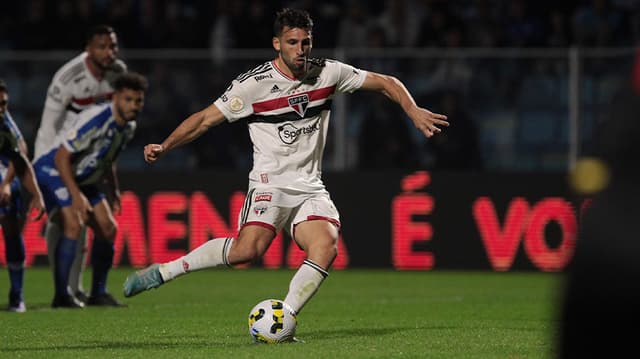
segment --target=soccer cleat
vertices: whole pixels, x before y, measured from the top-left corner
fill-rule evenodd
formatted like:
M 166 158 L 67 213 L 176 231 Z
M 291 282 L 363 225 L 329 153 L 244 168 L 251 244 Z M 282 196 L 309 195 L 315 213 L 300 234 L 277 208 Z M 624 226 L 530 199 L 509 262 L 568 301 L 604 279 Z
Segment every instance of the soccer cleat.
M 74 297 L 79 301 L 87 305 L 88 297 L 85 292 L 79 290 L 75 292 Z
M 163 284 L 164 282 L 159 271 L 160 264 L 153 264 L 142 270 L 136 272 L 128 276 L 124 284 L 124 297 L 130 297 L 136 295 L 146 290 L 156 288 Z
M 22 301 L 18 302 L 20 303 L 14 304 L 10 304 L 8 307 L 8 311 L 13 312 L 19 313 L 23 313 L 26 312 L 26 306 L 24 302 Z
M 86 304 L 90 306 L 101 306 L 122 307 L 126 307 L 126 305 L 119 302 L 109 293 L 103 293 L 105 294 L 100 294 L 96 296 L 93 295 L 88 298 Z
M 21 313 L 26 312 L 26 306 L 22 298 L 21 294 L 16 294 L 10 293 L 9 298 L 9 304 L 7 310 L 11 312 Z
M 84 308 L 85 305 L 73 296 L 68 294 L 64 295 L 55 295 L 51 305 L 53 309 L 54 308 L 64 308 L 79 309 Z
M 22 294 L 18 292 L 18 293 L 11 291 L 10 290 L 9 297 L 9 303 L 7 309 L 8 311 L 12 312 L 21 313 L 26 312 L 26 307 L 24 302 L 22 299 Z

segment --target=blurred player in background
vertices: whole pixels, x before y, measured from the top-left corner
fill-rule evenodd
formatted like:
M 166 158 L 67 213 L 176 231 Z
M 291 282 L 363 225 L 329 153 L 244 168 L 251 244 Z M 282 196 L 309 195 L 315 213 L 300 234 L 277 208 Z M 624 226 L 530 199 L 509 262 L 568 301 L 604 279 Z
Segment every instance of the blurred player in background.
M 146 162 L 153 163 L 170 150 L 195 140 L 212 127 L 227 121 L 247 120 L 251 139 L 254 146 L 253 168 L 249 176 L 248 194 L 239 219 L 239 234 L 237 238 L 220 238 L 212 239 L 181 258 L 161 265 L 155 264 L 128 277 L 124 285 L 124 294 L 128 297 L 158 286 L 183 274 L 203 268 L 246 263 L 261 257 L 280 230 L 286 229 L 307 257 L 290 282 L 289 292 L 284 300 L 294 313 L 298 313 L 319 288 L 336 256 L 340 224 L 339 215 L 321 179 L 321 163 L 328 128 L 332 100 L 335 94 L 351 92 L 360 89 L 378 91 L 400 105 L 419 130 L 429 137 L 440 132 L 439 126 L 447 126 L 446 116 L 433 113 L 417 105 L 404 85 L 394 77 L 361 70 L 337 61 L 309 58 L 312 42 L 312 20 L 306 11 L 285 9 L 278 13 L 274 26 L 273 48 L 278 52 L 277 57 L 236 78 L 221 97 L 208 107 L 190 116 L 179 125 L 162 144 L 149 144 L 144 148 Z
M 35 142 L 34 160 L 40 157 L 52 147 L 60 133 L 64 133 L 75 121 L 79 112 L 94 104 L 101 103 L 109 100 L 113 92 L 113 79 L 119 74 L 126 71 L 126 64 L 117 58 L 119 50 L 116 33 L 112 27 L 104 25 L 99 25 L 90 30 L 87 36 L 85 51 L 65 64 L 56 72 L 49 87 L 40 125 Z M 86 239 L 86 228 L 82 228 L 79 234 L 76 259 L 71 270 L 69 282 L 72 292 L 80 301 L 86 302 L 87 297 L 82 287 L 82 273 L 87 251 L 85 247 Z M 49 263 L 53 264 L 60 231 L 56 224 L 55 218 L 57 213 L 49 213 L 50 217 L 45 232 L 47 243 Z M 112 206 L 115 211 L 119 211 L 119 193 L 112 191 L 109 198 L 113 198 Z M 107 184 L 107 187 L 113 188 L 113 184 Z
M 92 247 L 92 289 L 86 304 L 101 306 L 121 306 L 107 291 L 106 285 L 108 272 L 112 264 L 114 252 L 113 244 L 117 228 L 113 213 L 99 184 L 107 177 L 112 177 L 112 183 L 118 184 L 115 164 L 119 154 L 133 137 L 136 126 L 136 119 L 144 104 L 144 95 L 147 88 L 147 80 L 137 73 L 129 72 L 120 75 L 114 82 L 115 91 L 110 102 L 90 107 L 80 113 L 74 125 L 70 127 L 57 143 L 35 161 L 34 165 L 40 186 L 43 192 L 48 212 L 58 211 L 62 234 L 58 242 L 54 264 L 55 274 L 55 294 L 52 307 L 82 308 L 84 304 L 72 295 L 68 287 L 69 273 L 76 254 L 79 234 L 84 226 L 90 226 L 95 235 Z
M 589 205 L 582 212 L 574 256 L 567 269 L 560 311 L 558 358 L 622 358 L 637 350 L 637 331 L 633 329 L 640 319 L 640 224 L 640 169 L 638 165 L 640 129 L 640 76 L 632 86 L 624 86 L 613 98 L 607 109 L 605 119 L 594 129 L 591 148 L 586 148 L 593 156 L 580 159 L 577 163 L 594 162 L 599 166 L 591 166 L 589 171 L 574 171 L 573 176 L 582 177 L 581 181 L 590 181 L 594 178 L 604 178 L 601 188 L 594 188 Z M 638 55 L 636 71 L 640 75 L 640 55 Z
M 9 97 L 8 88 L 5 82 L 0 79 L 0 222 L 2 228 L 5 244 L 5 253 L 9 277 L 10 286 L 8 310 L 14 312 L 25 312 L 26 308 L 23 297 L 23 285 L 25 265 L 25 248 L 22 233 L 27 215 L 34 207 L 39 212 L 36 219 L 40 218 L 44 213 L 44 204 L 42 195 L 37 185 L 33 170 L 27 156 L 27 146 L 21 133 L 8 111 Z M 15 175 L 18 172 L 23 185 L 31 195 L 31 202 L 27 212 L 24 207 L 21 185 Z

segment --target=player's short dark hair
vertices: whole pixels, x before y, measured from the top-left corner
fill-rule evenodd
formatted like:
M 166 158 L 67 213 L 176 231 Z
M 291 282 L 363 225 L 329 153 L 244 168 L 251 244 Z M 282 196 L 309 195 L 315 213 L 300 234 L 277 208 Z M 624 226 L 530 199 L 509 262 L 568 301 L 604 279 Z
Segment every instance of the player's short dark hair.
M 95 36 L 102 35 L 109 35 L 116 32 L 115 31 L 112 26 L 106 25 L 98 25 L 93 27 L 88 31 L 86 38 L 86 44 L 89 44 L 93 40 Z
M 148 87 L 148 82 L 146 78 L 142 75 L 138 73 L 134 72 L 127 72 L 117 76 L 115 80 L 113 86 L 116 91 L 120 91 L 124 89 L 130 89 L 136 91 L 146 91 Z
M 0 79 L 0 92 L 8 92 L 8 87 L 6 83 L 3 79 Z
M 276 18 L 274 22 L 273 30 L 274 36 L 279 37 L 282 33 L 284 27 L 305 29 L 311 32 L 313 25 L 313 21 L 307 11 L 299 9 L 288 8 L 284 8 L 276 14 Z

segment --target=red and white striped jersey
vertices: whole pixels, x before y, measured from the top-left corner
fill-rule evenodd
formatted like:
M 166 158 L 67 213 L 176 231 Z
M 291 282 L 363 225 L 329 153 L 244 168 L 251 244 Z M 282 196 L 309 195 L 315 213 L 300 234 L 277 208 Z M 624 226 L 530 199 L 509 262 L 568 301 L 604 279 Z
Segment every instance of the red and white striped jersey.
M 101 103 L 109 100 L 113 92 L 112 87 L 105 77 L 99 80 L 91 73 L 87 65 L 88 53 L 83 52 L 63 65 L 55 74 L 49 86 L 42 117 L 35 141 L 34 160 L 47 152 L 58 142 L 57 135 L 65 132 L 75 121 L 78 113 L 92 105 Z M 127 68 L 122 61 L 116 59 L 121 67 Z
M 324 187 L 321 177 L 321 164 L 327 134 L 332 100 L 336 93 L 353 92 L 361 87 L 366 77 L 366 72 L 335 60 L 327 60 L 318 77 L 301 81 L 288 76 L 278 68 L 274 60 L 265 63 L 237 77 L 231 84 L 223 95 L 214 102 L 230 123 L 243 118 L 247 120 L 251 140 L 253 144 L 253 167 L 249 175 L 250 185 L 262 184 L 306 192 L 324 191 Z

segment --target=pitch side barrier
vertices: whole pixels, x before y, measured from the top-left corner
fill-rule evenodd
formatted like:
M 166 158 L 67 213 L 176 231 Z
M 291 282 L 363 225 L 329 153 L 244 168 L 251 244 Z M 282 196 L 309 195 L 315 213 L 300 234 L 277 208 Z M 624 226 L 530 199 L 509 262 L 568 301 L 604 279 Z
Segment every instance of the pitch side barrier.
M 468 269 L 503 271 L 522 270 L 545 271 L 562 271 L 572 259 L 581 209 L 586 208 L 588 199 L 578 199 L 570 190 L 563 174 L 499 174 L 408 171 L 325 173 L 325 182 L 341 214 L 340 253 L 334 264 L 335 269 L 371 267 L 405 270 Z M 237 229 L 237 218 L 245 197 L 247 179 L 245 173 L 205 172 L 188 173 L 122 173 L 120 180 L 122 188 L 122 213 L 116 216 L 119 226 L 115 247 L 114 266 L 142 267 L 154 262 L 164 262 L 178 257 L 213 237 L 235 236 Z M 251 266 L 271 268 L 297 268 L 305 257 L 287 235 L 279 234 L 263 259 Z M 28 223 L 25 232 L 27 266 L 47 264 L 46 245 L 43 235 L 45 220 Z M 4 241 L 0 241 L 0 263 L 5 264 Z

